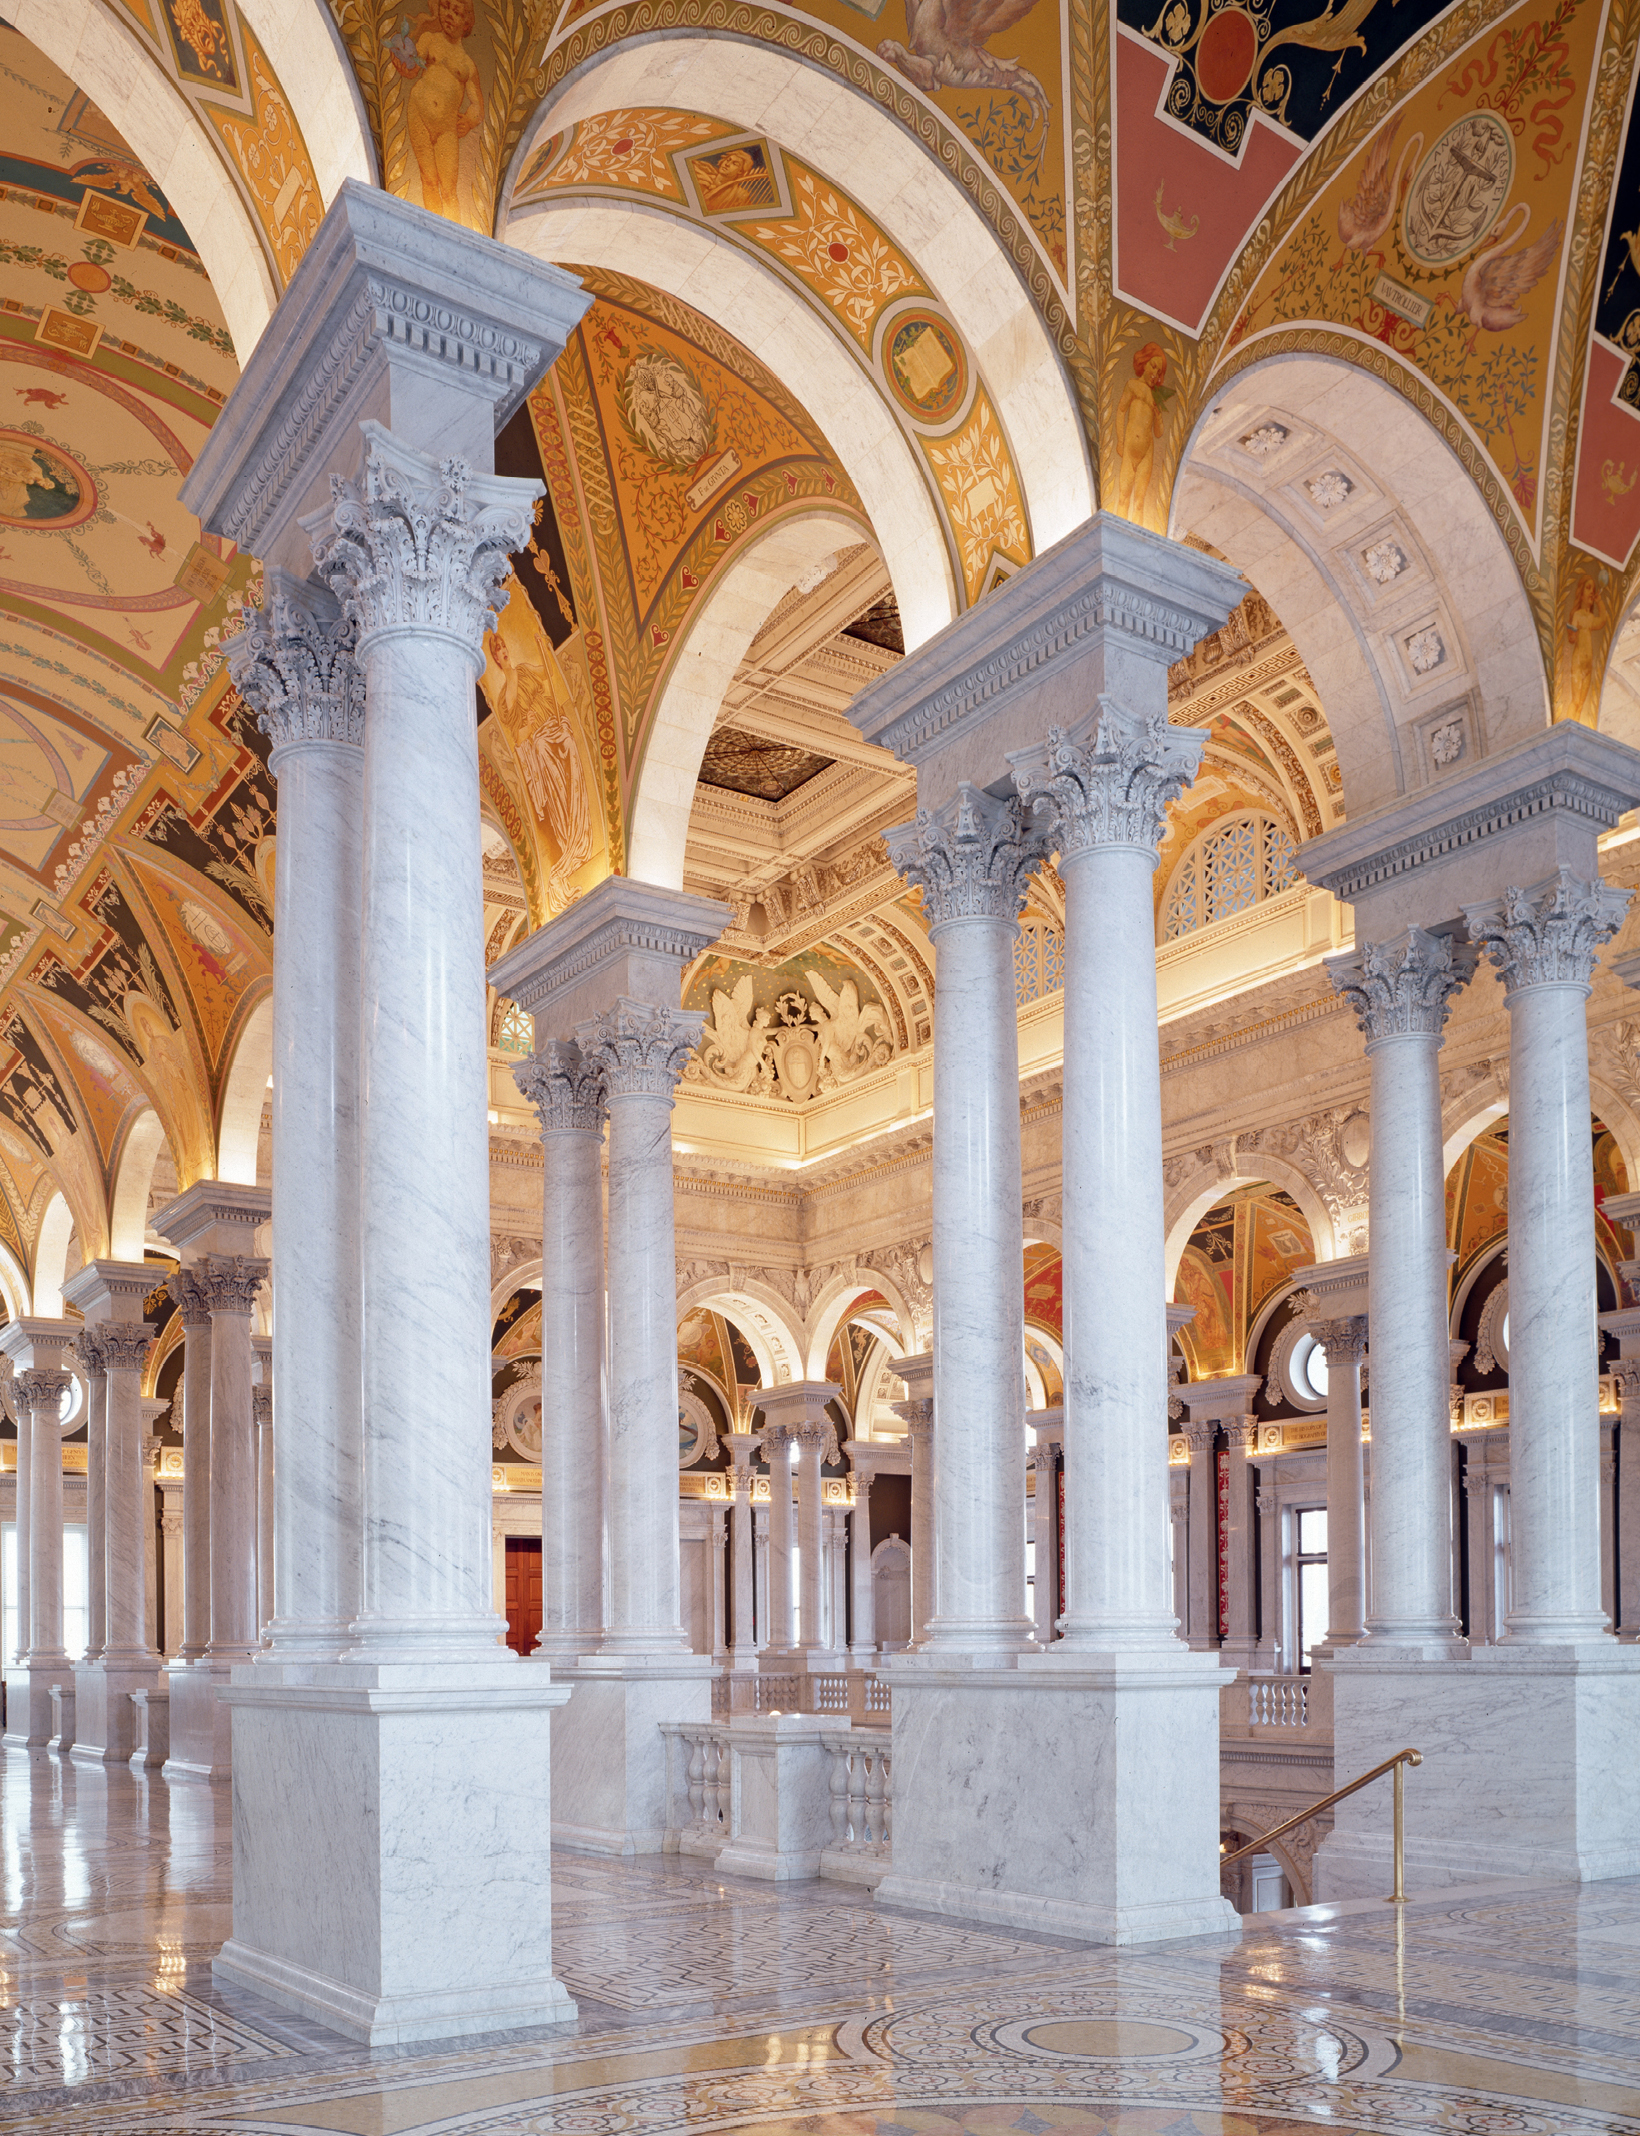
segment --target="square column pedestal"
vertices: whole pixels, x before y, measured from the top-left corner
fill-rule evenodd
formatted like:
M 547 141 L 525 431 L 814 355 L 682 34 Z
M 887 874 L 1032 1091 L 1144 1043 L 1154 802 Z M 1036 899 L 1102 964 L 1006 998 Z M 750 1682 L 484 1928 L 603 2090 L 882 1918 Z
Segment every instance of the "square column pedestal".
M 878 1902 L 1105 1944 L 1130 1944 L 1212 1933 L 1240 1935 L 1240 1919 L 1219 1890 L 1219 1696 L 1225 1677 L 1215 1657 L 1181 1650 L 1176 1654 L 1051 1653 L 1004 1668 L 954 1666 L 923 1656 L 893 1662 L 881 1671 L 893 1691 L 892 1867 L 877 1888 Z
M 201 1656 L 198 1660 L 170 1662 L 164 1673 L 169 1696 L 170 1750 L 163 1772 L 167 1779 L 206 1779 L 229 1776 L 232 1764 L 232 1719 L 226 1696 L 231 1684 L 232 1669 Z
M 75 1737 L 73 1755 L 80 1762 L 127 1762 L 138 1747 L 138 1721 L 132 1693 L 154 1694 L 165 1679 L 156 1661 L 153 1666 L 124 1667 L 99 1660 L 74 1664 L 75 1704 Z
M 552 1734 L 553 1845 L 623 1857 L 662 1851 L 667 1823 L 667 1745 L 660 1728 L 663 1722 L 702 1723 L 709 1721 L 714 1666 L 708 1655 L 588 1656 L 552 1664 L 557 1677 L 574 1691 L 572 1705 Z
M 232 1710 L 234 1738 L 233 1933 L 213 1962 L 216 1981 L 247 1987 L 372 2046 L 569 2022 L 576 2006 L 551 1971 L 550 1879 L 537 1841 L 551 1828 L 551 1715 L 571 1697 L 545 1666 L 504 1661 L 411 1665 L 240 1666 L 221 1702 Z
M 1592 1881 L 1640 1873 L 1640 1653 L 1609 1639 L 1568 1646 L 1507 1645 L 1474 1648 L 1466 1661 L 1421 1661 L 1375 1655 L 1370 1645 L 1341 1650 L 1326 1665 L 1334 1686 L 1334 1779 L 1341 1785 L 1404 1747 L 1419 1749 L 1424 1763 L 1405 1774 L 1405 1884 L 1409 1895 L 1499 1877 Z M 1318 1902 L 1389 1894 L 1392 1882 L 1392 1785 L 1389 1776 L 1336 1806 L 1334 1826 L 1315 1856 L 1314 1896 Z

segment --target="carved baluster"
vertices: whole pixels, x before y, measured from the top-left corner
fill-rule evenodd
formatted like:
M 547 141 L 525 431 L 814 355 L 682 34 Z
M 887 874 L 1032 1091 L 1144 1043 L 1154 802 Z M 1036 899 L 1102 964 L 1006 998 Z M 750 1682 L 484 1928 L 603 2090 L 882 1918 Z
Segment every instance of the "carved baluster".
M 829 1800 L 828 1806 L 834 1845 L 845 1845 L 850 1838 L 849 1817 L 850 1755 L 846 1748 L 834 1745 L 831 1751 L 831 1761 L 828 1778 Z

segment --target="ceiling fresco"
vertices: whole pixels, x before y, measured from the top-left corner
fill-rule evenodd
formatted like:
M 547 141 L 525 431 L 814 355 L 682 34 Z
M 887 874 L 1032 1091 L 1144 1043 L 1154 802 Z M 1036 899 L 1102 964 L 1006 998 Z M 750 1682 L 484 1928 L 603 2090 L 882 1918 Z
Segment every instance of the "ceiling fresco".
M 1252 1327 L 1269 1299 L 1290 1281 L 1295 1270 L 1315 1260 L 1309 1225 L 1290 1197 L 1264 1182 L 1239 1188 L 1208 1211 L 1194 1229 L 1180 1261 L 1175 1283 L 1175 1300 L 1195 1307 L 1195 1316 L 1177 1337 L 1189 1362 L 1190 1380 L 1236 1375 L 1244 1370 Z

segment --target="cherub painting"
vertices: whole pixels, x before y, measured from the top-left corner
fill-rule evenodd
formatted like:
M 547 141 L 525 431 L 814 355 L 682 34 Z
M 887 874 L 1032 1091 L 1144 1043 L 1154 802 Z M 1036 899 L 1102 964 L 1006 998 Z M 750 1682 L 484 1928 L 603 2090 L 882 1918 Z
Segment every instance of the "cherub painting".
M 435 6 L 413 24 L 401 17 L 401 30 L 387 39 L 388 54 L 396 71 L 410 83 L 406 98 L 407 129 L 421 184 L 423 206 L 433 211 L 458 219 L 461 143 L 484 119 L 484 94 L 476 62 L 464 47 L 475 28 L 474 0 L 435 0 Z

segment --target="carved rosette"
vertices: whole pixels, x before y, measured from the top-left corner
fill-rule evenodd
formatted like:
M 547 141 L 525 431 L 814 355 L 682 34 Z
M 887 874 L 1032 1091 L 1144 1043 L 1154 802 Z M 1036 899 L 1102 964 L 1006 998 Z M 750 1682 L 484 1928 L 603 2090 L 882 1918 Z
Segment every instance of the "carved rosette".
M 102 1324 L 97 1331 L 105 1370 L 110 1373 L 117 1371 L 140 1371 L 154 1341 L 154 1331 L 144 1322 L 113 1322 Z
M 1368 1323 L 1366 1315 L 1352 1315 L 1334 1318 L 1316 1318 L 1309 1321 L 1309 1331 L 1325 1353 L 1330 1369 L 1362 1364 L 1366 1356 Z
M 104 1347 L 102 1326 L 88 1324 L 76 1335 L 74 1345 L 75 1353 L 88 1379 L 94 1381 L 104 1376 L 107 1369 Z
M 533 1106 L 543 1135 L 560 1132 L 601 1133 L 606 1114 L 601 1063 L 588 1057 L 575 1041 L 548 1040 L 534 1055 L 516 1064 L 513 1071 L 516 1085 Z
M 211 1322 L 211 1310 L 200 1281 L 198 1270 L 180 1269 L 168 1279 L 166 1287 L 186 1329 L 209 1329 Z
M 653 1096 L 671 1099 L 688 1059 L 698 1042 L 705 1018 L 702 1013 L 650 1006 L 623 996 L 607 1011 L 578 1028 L 583 1051 L 601 1074 L 606 1101 L 628 1096 Z
M 455 636 L 476 664 L 481 660 L 484 635 L 505 605 L 509 556 L 529 540 L 533 501 L 470 503 L 467 492 L 473 476 L 467 462 L 454 458 L 437 460 L 400 443 L 377 425 L 367 423 L 365 460 L 360 484 L 332 475 L 330 526 L 308 522 L 317 569 L 357 627 L 361 651 L 373 633 L 416 629 Z
M 71 1374 L 64 1369 L 36 1367 L 18 1374 L 14 1383 L 18 1400 L 29 1408 L 34 1423 L 38 1426 L 56 1425 L 60 1418 L 62 1397 L 72 1383 Z
M 1018 798 L 998 799 L 963 781 L 956 796 L 936 813 L 920 809 L 914 821 L 884 833 L 891 859 L 899 874 L 922 891 L 931 934 L 951 921 L 980 918 L 1014 921 L 1023 905 L 1032 873 L 1051 857 L 1054 842 L 1031 822 L 1031 812 Z
M 1053 841 L 1064 863 L 1096 847 L 1128 847 L 1147 851 L 1153 864 L 1166 829 L 1166 811 L 1196 776 L 1206 737 L 1199 731 L 1174 727 L 1163 714 L 1145 718 L 1101 694 L 1093 741 L 1078 744 L 1064 728 L 1051 728 L 1046 746 L 1009 756 L 1021 800 L 1053 817 Z
M 234 1255 L 212 1255 L 196 1270 L 210 1315 L 250 1313 L 271 1264 L 265 1259 Z
M 1508 887 L 1500 898 L 1463 908 L 1469 933 L 1478 950 L 1482 948 L 1503 978 L 1507 994 L 1543 985 L 1573 985 L 1588 993 L 1599 947 L 1614 935 L 1628 908 L 1631 893 L 1608 886 L 1599 880 L 1585 881 L 1563 868 L 1527 889 Z
M 362 743 L 365 706 L 364 676 L 356 657 L 357 625 L 345 615 L 328 622 L 282 593 L 227 646 L 229 669 L 236 689 L 257 714 L 259 728 L 271 739 L 270 765 L 276 772 L 281 753 L 300 742 L 333 742 L 356 746 Z
M 1451 997 L 1471 978 L 1478 960 L 1475 948 L 1411 927 L 1405 934 L 1379 944 L 1367 944 L 1348 956 L 1328 960 L 1327 968 L 1336 990 L 1349 1001 L 1369 1049 L 1380 1040 L 1414 1035 L 1440 1040 L 1450 1011 Z

